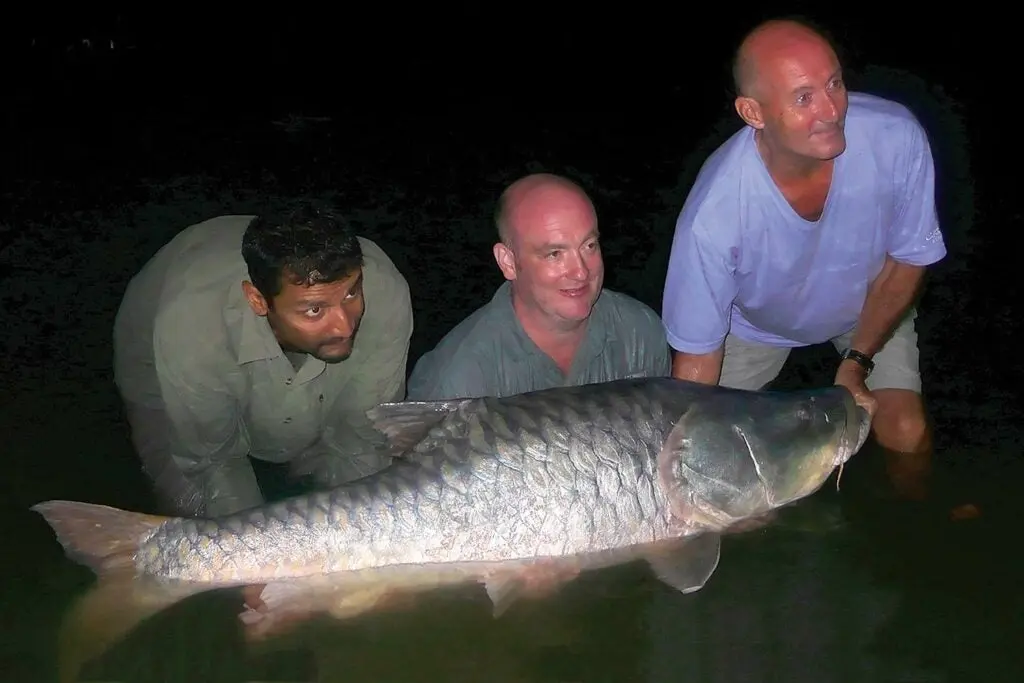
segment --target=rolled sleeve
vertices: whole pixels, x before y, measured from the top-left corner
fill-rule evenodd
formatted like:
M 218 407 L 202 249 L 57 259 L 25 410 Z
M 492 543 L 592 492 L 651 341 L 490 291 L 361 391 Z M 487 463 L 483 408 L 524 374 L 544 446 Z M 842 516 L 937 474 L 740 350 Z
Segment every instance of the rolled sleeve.
M 647 377 L 663 377 L 671 374 L 671 357 L 669 345 L 667 341 L 665 328 L 660 317 L 652 310 L 645 305 L 637 307 L 640 316 L 636 323 L 634 343 L 635 349 L 635 360 L 633 366 L 626 368 L 626 373 L 632 377 L 638 372 Z
M 148 411 L 151 420 L 165 420 L 163 427 L 151 426 L 150 430 L 163 429 L 163 438 L 150 438 L 140 456 L 149 469 L 168 469 L 181 474 L 179 480 L 167 475 L 156 480 L 161 496 L 172 499 L 177 507 L 192 514 L 221 515 L 261 504 L 263 500 L 259 485 L 247 456 L 248 447 L 241 425 L 238 402 L 220 374 L 205 368 L 201 360 L 184 352 L 171 340 L 157 335 L 154 347 L 155 368 L 159 382 L 162 408 L 159 412 Z

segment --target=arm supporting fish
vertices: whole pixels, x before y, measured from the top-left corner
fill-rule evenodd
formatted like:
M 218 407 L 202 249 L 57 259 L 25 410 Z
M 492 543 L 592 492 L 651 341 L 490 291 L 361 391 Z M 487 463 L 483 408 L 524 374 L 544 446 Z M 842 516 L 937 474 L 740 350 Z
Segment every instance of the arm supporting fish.
M 126 412 L 131 428 L 132 440 L 143 467 L 164 507 L 169 512 L 186 515 L 220 516 L 262 504 L 264 499 L 251 464 L 246 456 L 248 452 L 235 416 L 233 399 L 206 392 L 203 387 L 197 386 L 190 393 L 192 398 L 188 401 L 177 399 L 169 388 L 165 395 L 166 405 L 159 408 L 126 401 Z M 200 401 L 209 410 L 197 410 L 193 407 Z
M 890 256 L 886 256 L 882 269 L 869 286 L 866 298 L 851 341 L 851 347 L 871 357 L 880 350 L 899 322 L 907 312 L 920 292 L 924 279 L 925 267 L 901 262 Z

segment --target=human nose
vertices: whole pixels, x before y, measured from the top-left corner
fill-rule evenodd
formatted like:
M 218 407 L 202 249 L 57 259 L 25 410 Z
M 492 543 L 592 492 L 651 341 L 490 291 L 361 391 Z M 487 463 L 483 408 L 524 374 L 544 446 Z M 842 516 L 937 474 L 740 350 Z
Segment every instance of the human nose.
M 578 252 L 574 255 L 573 260 L 569 265 L 569 274 L 573 279 L 580 280 L 585 280 L 589 278 L 590 269 L 585 258 Z
M 342 305 L 335 308 L 335 313 L 332 317 L 332 334 L 341 337 L 347 337 L 351 336 L 353 329 L 352 318 L 347 310 Z
M 833 123 L 838 121 L 839 108 L 836 104 L 832 95 L 827 93 L 818 101 L 822 103 L 820 106 L 819 116 L 821 120 Z

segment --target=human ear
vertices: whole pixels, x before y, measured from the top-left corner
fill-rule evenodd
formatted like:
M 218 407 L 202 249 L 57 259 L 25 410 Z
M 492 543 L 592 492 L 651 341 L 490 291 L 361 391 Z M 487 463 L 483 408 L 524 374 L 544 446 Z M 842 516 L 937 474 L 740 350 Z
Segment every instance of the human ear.
M 516 279 L 516 270 L 514 254 L 508 246 L 501 242 L 494 244 L 493 251 L 495 260 L 499 268 L 507 280 L 512 280 Z
M 265 298 L 251 282 L 243 280 L 242 285 L 243 291 L 252 310 L 259 316 L 266 316 L 269 310 L 268 304 Z
M 760 104 L 754 99 L 750 97 L 741 96 L 736 98 L 734 105 L 737 112 L 741 119 L 748 125 L 756 129 L 762 129 L 764 125 L 763 115 Z

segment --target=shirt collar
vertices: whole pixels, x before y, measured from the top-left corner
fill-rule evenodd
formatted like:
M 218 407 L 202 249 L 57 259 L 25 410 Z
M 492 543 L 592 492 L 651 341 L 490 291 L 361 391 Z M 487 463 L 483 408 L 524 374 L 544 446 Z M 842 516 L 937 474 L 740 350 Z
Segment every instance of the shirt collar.
M 616 326 L 608 321 L 608 313 L 603 290 L 592 310 L 587 326 L 585 336 L 573 362 L 573 368 L 584 367 L 592 360 L 601 355 L 607 346 L 617 341 Z M 511 282 L 506 281 L 498 289 L 492 299 L 492 305 L 497 308 L 501 318 L 513 320 L 513 325 L 501 328 L 504 339 L 502 347 L 511 344 L 519 354 L 543 353 L 526 333 L 515 312 L 512 302 Z
M 229 293 L 224 315 L 229 340 L 239 365 L 256 361 L 273 359 L 284 355 L 265 316 L 259 316 L 252 309 L 244 294 L 241 280 L 233 284 Z

